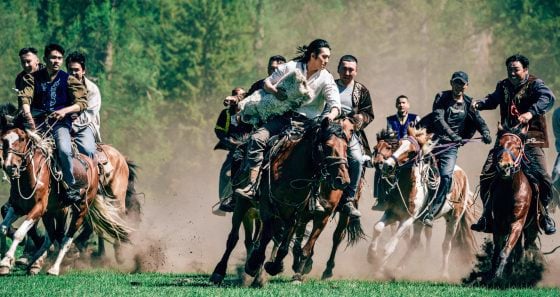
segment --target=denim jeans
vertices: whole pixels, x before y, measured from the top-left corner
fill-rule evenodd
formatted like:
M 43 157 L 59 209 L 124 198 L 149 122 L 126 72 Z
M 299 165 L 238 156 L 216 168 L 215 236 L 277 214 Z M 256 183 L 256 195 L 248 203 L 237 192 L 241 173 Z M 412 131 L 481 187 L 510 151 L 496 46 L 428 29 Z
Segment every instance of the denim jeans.
M 349 168 L 350 180 L 350 184 L 346 187 L 345 191 L 345 195 L 348 201 L 351 201 L 355 199 L 356 194 L 363 169 L 363 154 L 362 147 L 357 134 L 353 133 L 351 138 L 348 144 L 347 153 L 348 164 Z
M 72 146 L 70 133 L 70 129 L 67 125 L 61 124 L 57 124 L 53 127 L 52 132 L 56 146 L 58 155 L 58 160 L 63 173 L 63 180 L 71 187 L 75 185 L 75 180 L 73 175 L 72 152 Z
M 447 150 L 437 155 L 438 163 L 438 168 L 440 176 L 440 183 L 434 200 L 431 206 L 431 214 L 435 216 L 435 215 L 439 210 L 444 201 L 447 194 L 450 191 L 452 182 L 453 172 L 456 162 L 458 150 L 458 147 L 454 147 L 450 148 L 445 148 Z
M 75 142 L 77 146 L 79 152 L 91 158 L 92 158 L 97 148 L 97 147 L 93 130 L 89 127 L 84 127 L 78 131 L 74 132 Z

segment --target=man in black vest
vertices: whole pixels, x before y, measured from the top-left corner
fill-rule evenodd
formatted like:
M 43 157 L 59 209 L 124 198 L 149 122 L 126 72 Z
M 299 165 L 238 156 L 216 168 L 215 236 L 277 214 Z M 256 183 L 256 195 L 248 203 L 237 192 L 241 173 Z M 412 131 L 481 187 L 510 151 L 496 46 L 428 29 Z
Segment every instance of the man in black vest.
M 528 73 L 529 59 L 522 55 L 517 54 L 508 58 L 505 63 L 508 77 L 498 83 L 494 92 L 481 101 L 477 101 L 472 104 L 473 109 L 484 110 L 494 109 L 499 106 L 500 110 L 501 122 L 511 127 L 520 124 L 529 124 L 527 139 L 524 149 L 525 154 L 529 160 L 527 170 L 523 170 L 531 182 L 539 185 L 540 192 L 539 196 L 543 206 L 540 223 L 546 235 L 555 233 L 554 223 L 548 214 L 547 207 L 551 199 L 551 178 L 546 170 L 544 148 L 548 147 L 548 139 L 546 125 L 545 113 L 551 109 L 554 103 L 555 97 L 551 90 L 546 86 L 542 80 Z M 496 145 L 489 153 L 480 177 L 480 195 L 485 204 L 483 215 L 477 223 L 471 226 L 472 230 L 491 233 L 492 205 L 488 195 L 492 179 L 487 177 L 492 176 L 495 170 L 493 157 Z

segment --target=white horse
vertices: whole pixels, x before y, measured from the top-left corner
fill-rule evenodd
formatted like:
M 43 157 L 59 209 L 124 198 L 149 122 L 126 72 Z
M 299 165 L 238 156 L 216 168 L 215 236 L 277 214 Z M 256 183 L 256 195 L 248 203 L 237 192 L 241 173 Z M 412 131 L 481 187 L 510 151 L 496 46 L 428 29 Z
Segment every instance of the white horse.
M 424 129 L 418 130 L 409 127 L 408 138 L 402 139 L 399 147 L 383 164 L 385 173 L 391 171 L 396 173 L 390 177 L 385 174 L 384 180 L 393 187 L 388 196 L 388 206 L 382 217 L 374 226 L 373 236 L 368 251 L 368 261 L 373 264 L 378 265 L 378 273 L 383 274 L 387 262 L 394 253 L 401 238 L 406 234 L 410 227 L 414 225 L 413 235 L 406 253 L 399 263 L 400 267 L 410 259 L 413 252 L 419 244 L 423 224 L 419 223 L 414 224 L 427 210 L 433 199 L 428 193 L 429 178 L 434 182 L 434 176 L 430 178 L 432 158 L 426 158 L 434 147 L 430 135 Z M 456 166 L 454 170 L 452 187 L 441 210 L 436 214 L 435 219 L 445 218 L 447 222 L 445 238 L 442 247 L 443 252 L 442 277 L 449 278 L 449 258 L 452 247 L 457 246 L 463 249 L 466 257 L 472 258 L 476 251 L 476 241 L 469 226 L 475 221 L 473 202 L 466 174 L 460 167 Z M 379 238 L 385 227 L 398 222 L 398 229 L 380 251 Z M 387 182 L 387 178 L 393 180 Z M 405 164 L 409 166 L 398 166 Z

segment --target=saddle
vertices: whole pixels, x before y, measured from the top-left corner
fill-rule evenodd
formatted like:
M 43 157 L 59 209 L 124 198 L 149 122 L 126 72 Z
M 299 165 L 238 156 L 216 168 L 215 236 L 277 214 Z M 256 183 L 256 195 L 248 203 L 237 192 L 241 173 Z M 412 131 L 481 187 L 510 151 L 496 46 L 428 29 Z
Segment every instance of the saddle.
M 93 161 L 97 163 L 99 169 L 99 173 L 101 184 L 105 184 L 106 182 L 113 170 L 113 168 L 110 162 L 106 153 L 103 148 L 103 145 L 98 143 L 97 145 L 97 149 L 95 153 L 93 159 L 95 160 Z

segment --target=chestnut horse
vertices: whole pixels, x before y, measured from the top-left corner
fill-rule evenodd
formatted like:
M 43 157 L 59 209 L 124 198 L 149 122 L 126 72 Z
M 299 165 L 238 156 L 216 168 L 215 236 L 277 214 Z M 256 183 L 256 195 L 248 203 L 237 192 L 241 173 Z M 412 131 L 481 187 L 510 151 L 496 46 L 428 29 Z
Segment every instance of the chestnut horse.
M 259 208 L 262 221 L 262 231 L 257 243 L 245 265 L 245 272 L 252 277 L 256 276 L 264 261 L 267 246 L 274 236 L 278 241 L 279 247 L 273 261 L 267 262 L 264 269 L 271 275 L 275 275 L 283 271 L 283 261 L 289 250 L 289 245 L 293 236 L 297 222 L 307 210 L 318 191 L 328 203 L 325 208 L 326 212 L 321 219 L 314 220 L 313 230 L 303 249 L 301 258 L 300 267 L 296 267 L 295 279 L 300 278 L 304 265 L 312 255 L 315 242 L 321 233 L 328 220 L 329 216 L 336 207 L 342 195 L 342 191 L 349 183 L 348 167 L 346 158 L 347 142 L 352 132 L 353 126 L 349 120 L 345 119 L 330 123 L 324 120 L 320 126 L 310 120 L 305 124 L 311 127 L 305 129 L 302 139 L 284 141 L 277 148 L 273 148 L 270 155 L 270 164 L 264 169 L 259 189 L 260 201 Z
M 538 200 L 538 193 L 534 193 L 529 181 L 521 168 L 524 157 L 524 142 L 527 126 L 524 131 L 517 128 L 499 129 L 499 150 L 496 156 L 497 175 L 494 179 L 492 187 L 492 212 L 494 217 L 493 232 L 494 251 L 493 256 L 493 269 L 495 277 L 502 277 L 507 264 L 518 260 L 522 255 L 522 249 L 529 250 L 538 250 L 535 242 L 538 236 L 537 212 Z M 523 247 L 520 239 L 524 235 Z M 509 259 L 513 250 L 513 259 Z
M 135 185 L 137 177 L 137 166 L 133 161 L 129 160 L 115 148 L 106 144 L 98 144 L 96 153 L 100 177 L 100 183 L 98 189 L 98 194 L 102 195 L 105 199 L 113 204 L 118 210 L 120 216 L 135 225 L 139 223 L 141 219 L 141 206 L 135 189 Z M 82 253 L 87 247 L 87 242 L 93 233 L 91 225 L 87 220 L 83 230 L 75 241 L 77 247 Z M 103 257 L 105 253 L 105 242 L 100 234 L 98 237 L 98 251 L 94 256 Z M 118 263 L 122 263 L 122 259 L 120 253 L 119 242 L 117 241 L 114 246 L 115 252 L 115 257 Z
M 294 239 L 293 250 L 294 263 L 292 267 L 295 273 L 302 264 L 304 266 L 299 275 L 294 276 L 294 280 L 300 280 L 301 276 L 310 272 L 312 268 L 313 261 L 311 256 L 305 263 L 302 263 L 302 256 L 303 250 L 301 246 L 304 238 L 307 225 L 310 220 L 316 225 L 323 220 L 326 214 L 334 216 L 335 214 L 332 210 L 333 205 L 336 211 L 339 215 L 337 225 L 333 233 L 331 251 L 325 269 L 322 274 L 322 279 L 330 279 L 333 275 L 333 270 L 335 266 L 335 259 L 338 248 L 346 235 L 348 246 L 353 246 L 365 237 L 359 218 L 350 219 L 349 215 L 340 209 L 339 201 L 332 201 L 338 199 L 338 195 L 330 195 L 336 193 L 331 191 L 331 194 L 325 196 L 329 197 L 323 200 L 327 207 L 328 211 L 324 213 L 315 214 L 314 212 L 308 212 L 302 216 L 298 223 Z M 364 183 L 364 179 L 362 174 L 354 202 L 354 206 L 358 209 L 358 203 L 361 197 L 361 190 Z
M 73 161 L 75 176 L 79 184 L 84 184 L 83 200 L 71 211 L 60 203 L 56 189 L 61 189 L 60 177 L 53 165 L 53 140 L 46 136 L 24 131 L 22 117 L 3 114 L 0 118 L 2 132 L 0 136 L 3 143 L 3 168 L 17 186 L 17 195 L 10 195 L 10 202 L 11 206 L 1 226 L 2 236 L 6 235 L 7 228 L 22 215 L 26 213 L 26 219 L 15 233 L 13 242 L 8 251 L 0 262 L 0 275 L 9 274 L 14 262 L 14 258 L 17 245 L 21 242 L 28 231 L 42 218 L 47 234 L 42 246 L 35 254 L 31 263 L 36 261 L 45 254 L 51 243 L 51 239 L 60 242 L 60 251 L 57 258 L 48 273 L 54 275 L 59 275 L 61 262 L 73 241 L 73 237 L 86 219 L 91 220 L 94 229 L 109 238 L 118 241 L 128 241 L 129 228 L 121 222 L 116 209 L 97 194 L 97 187 L 99 180 L 97 165 L 90 159 L 80 154 Z M 66 215 L 71 215 L 69 227 L 65 232 Z M 46 128 L 50 129 L 49 123 L 45 121 Z M 0 110 L 7 110 L 3 106 Z
M 418 245 L 422 228 L 420 224 L 413 223 L 422 216 L 433 200 L 429 194 L 429 184 L 435 183 L 432 166 L 433 158 L 431 151 L 434 147 L 430 135 L 423 129 L 408 128 L 408 138 L 401 139 L 399 148 L 383 163 L 384 179 L 392 188 L 388 192 L 388 206 L 380 220 L 375 224 L 373 236 L 368 251 L 368 261 L 378 266 L 379 272 L 383 272 L 390 257 L 395 251 L 400 239 L 409 229 L 414 224 L 412 241 L 404 257 L 401 261 L 401 265 L 411 258 L 412 253 Z M 454 171 L 451 191 L 447 196 L 443 207 L 435 218 L 446 218 L 446 232 L 442 248 L 443 252 L 442 275 L 448 278 L 449 268 L 449 258 L 452 247 L 463 248 L 463 255 L 467 258 L 473 258 L 476 251 L 476 242 L 470 226 L 474 221 L 474 202 L 470 191 L 467 177 L 464 171 L 456 165 Z M 385 227 L 397 222 L 399 223 L 398 229 L 380 253 L 378 253 L 379 238 Z

